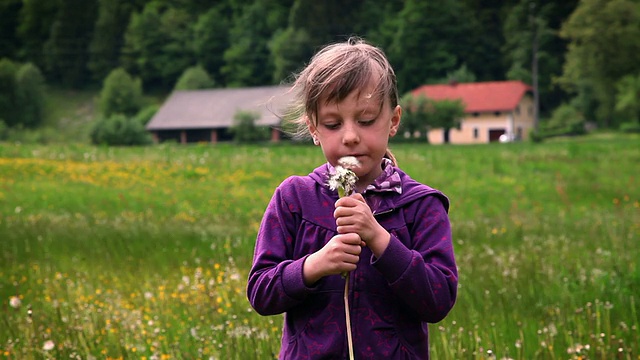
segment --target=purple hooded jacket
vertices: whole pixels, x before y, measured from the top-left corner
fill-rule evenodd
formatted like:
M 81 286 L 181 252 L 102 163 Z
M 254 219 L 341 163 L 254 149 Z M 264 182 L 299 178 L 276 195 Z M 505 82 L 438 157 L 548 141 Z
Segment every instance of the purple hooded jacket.
M 457 292 L 457 273 L 447 212 L 449 203 L 445 195 L 412 179 L 398 168 L 394 168 L 401 180 L 401 193 L 390 191 L 385 192 L 367 191 L 363 194 L 378 221 L 392 236 L 389 245 L 380 258 L 375 258 L 369 249 L 364 246 L 357 268 L 350 275 L 350 308 L 355 359 L 429 359 L 428 323 L 441 321 L 453 307 Z M 276 190 L 265 212 L 257 238 L 252 269 L 249 275 L 247 293 L 251 305 L 260 315 L 272 315 L 286 313 L 279 359 L 347 359 L 348 354 L 343 293 L 345 280 L 339 275 L 324 277 L 311 287 L 304 285 L 302 270 L 306 257 L 322 248 L 337 233 L 333 213 L 338 194 L 328 189 L 326 182 L 330 167 L 326 163 L 307 176 L 292 176 L 285 180 Z

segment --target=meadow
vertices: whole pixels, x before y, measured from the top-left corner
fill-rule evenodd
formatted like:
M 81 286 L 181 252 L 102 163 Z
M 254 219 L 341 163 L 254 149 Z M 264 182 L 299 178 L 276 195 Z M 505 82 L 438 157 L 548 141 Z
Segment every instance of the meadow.
M 313 146 L 163 145 L 135 148 L 96 147 L 84 145 L 24 145 L 4 142 L 0 149 L 0 359 L 275 359 L 278 353 L 282 316 L 262 317 L 252 311 L 245 296 L 246 279 L 261 217 L 275 187 L 290 174 L 304 175 L 323 162 L 321 151 Z M 432 146 L 420 144 L 394 144 L 392 148 L 402 168 L 418 180 L 444 191 L 451 199 L 450 215 L 460 276 L 458 303 L 446 319 L 430 326 L 432 359 L 640 359 L 640 136 L 565 139 L 539 144 L 524 143 L 471 146 Z

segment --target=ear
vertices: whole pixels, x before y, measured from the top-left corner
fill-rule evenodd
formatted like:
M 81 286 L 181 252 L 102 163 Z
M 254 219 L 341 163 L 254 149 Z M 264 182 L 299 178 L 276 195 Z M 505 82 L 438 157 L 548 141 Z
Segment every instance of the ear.
M 402 114 L 402 108 L 398 104 L 394 109 L 390 124 L 390 128 L 389 135 L 391 137 L 395 136 L 399 128 L 401 118 Z
M 316 135 L 317 130 L 316 126 L 312 123 L 308 116 L 304 115 L 304 120 L 308 129 L 309 132 L 313 137 L 315 133 Z
M 311 135 L 314 145 L 320 145 L 320 144 L 317 133 L 317 127 L 313 124 L 312 123 L 306 115 L 305 118 L 305 122 L 307 126 L 310 135 Z

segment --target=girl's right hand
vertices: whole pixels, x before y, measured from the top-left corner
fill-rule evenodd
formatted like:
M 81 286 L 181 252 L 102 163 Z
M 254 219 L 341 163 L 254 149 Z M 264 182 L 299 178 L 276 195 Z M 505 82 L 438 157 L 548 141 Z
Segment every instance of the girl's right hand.
M 310 286 L 322 278 L 329 275 L 339 274 L 355 270 L 362 250 L 363 243 L 359 235 L 355 233 L 348 233 L 344 234 L 339 234 L 335 236 L 322 248 L 318 251 L 308 256 L 303 266 L 303 275 L 306 284 Z

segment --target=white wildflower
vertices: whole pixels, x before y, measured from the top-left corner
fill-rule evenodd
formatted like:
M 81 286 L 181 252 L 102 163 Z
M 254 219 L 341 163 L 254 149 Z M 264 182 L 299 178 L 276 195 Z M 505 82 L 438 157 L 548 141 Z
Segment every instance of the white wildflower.
M 55 345 L 55 343 L 51 340 L 46 340 L 43 346 L 43 350 L 45 351 L 49 351 L 54 349 Z
M 350 156 L 339 158 L 339 165 L 335 167 L 335 172 L 328 180 L 328 185 L 331 190 L 337 190 L 340 197 L 351 194 L 355 189 L 355 185 L 358 179 L 358 178 L 353 170 L 361 165 L 357 159 L 357 158 Z
M 15 296 L 11 296 L 9 300 L 9 302 L 10 306 L 17 309 L 18 308 L 21 306 L 21 301 L 19 297 Z

